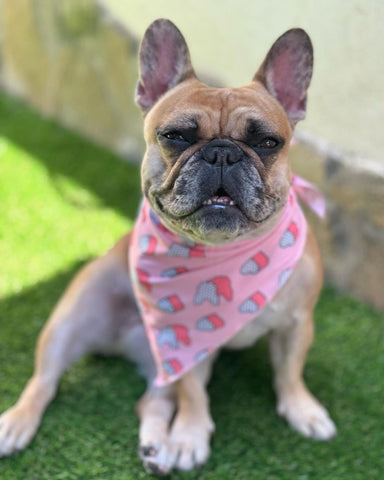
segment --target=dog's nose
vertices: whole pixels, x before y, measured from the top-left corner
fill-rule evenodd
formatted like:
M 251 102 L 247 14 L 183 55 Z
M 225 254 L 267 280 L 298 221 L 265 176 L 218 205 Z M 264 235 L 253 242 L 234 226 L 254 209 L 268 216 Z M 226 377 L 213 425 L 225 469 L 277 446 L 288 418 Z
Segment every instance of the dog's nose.
M 201 151 L 204 160 L 208 163 L 213 165 L 218 163 L 221 166 L 231 165 L 236 163 L 242 159 L 242 150 L 235 143 L 230 140 L 224 139 L 216 139 L 211 141 L 203 147 Z

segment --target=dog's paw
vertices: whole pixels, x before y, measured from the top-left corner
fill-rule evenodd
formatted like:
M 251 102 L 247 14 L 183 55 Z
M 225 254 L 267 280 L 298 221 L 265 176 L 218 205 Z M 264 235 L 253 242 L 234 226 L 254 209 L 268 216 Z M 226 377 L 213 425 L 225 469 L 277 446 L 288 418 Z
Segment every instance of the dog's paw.
M 325 408 L 308 392 L 304 392 L 299 395 L 287 397 L 281 400 L 278 404 L 277 411 L 280 416 L 284 417 L 293 428 L 306 437 L 318 440 L 327 441 L 332 439 L 337 433 L 336 427 Z
M 9 456 L 23 449 L 30 443 L 36 432 L 40 422 L 40 418 L 24 409 L 14 405 L 0 416 L 0 457 Z
M 139 452 L 145 468 L 148 472 L 154 475 L 167 475 L 173 470 L 189 471 L 202 466 L 208 460 L 210 453 L 210 438 L 214 428 L 213 421 L 184 425 L 176 418 L 168 437 L 158 448 L 153 445 L 142 446 Z

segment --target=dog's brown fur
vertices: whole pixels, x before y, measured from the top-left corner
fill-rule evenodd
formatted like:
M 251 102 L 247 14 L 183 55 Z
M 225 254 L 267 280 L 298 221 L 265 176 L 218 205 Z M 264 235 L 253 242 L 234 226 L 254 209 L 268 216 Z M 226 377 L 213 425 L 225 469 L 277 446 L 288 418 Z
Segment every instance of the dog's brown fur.
M 210 449 L 209 443 L 214 427 L 209 410 L 209 401 L 206 388 L 216 354 L 209 357 L 174 384 L 161 388 L 153 387 L 154 365 L 131 287 L 129 276 L 128 253 L 130 238 L 128 233 L 106 254 L 85 266 L 74 279 L 62 297 L 39 338 L 36 354 L 35 371 L 16 404 L 0 417 L 0 456 L 9 455 L 24 448 L 32 439 L 38 429 L 42 415 L 55 394 L 60 377 L 65 370 L 82 355 L 92 352 L 120 354 L 136 362 L 148 379 L 148 390 L 138 403 L 137 410 L 140 420 L 140 454 L 145 465 L 152 473 L 164 474 L 175 468 L 189 470 L 207 461 Z M 146 115 L 145 132 L 147 151 L 143 165 L 143 188 L 146 193 L 151 188 L 150 179 L 157 175 L 161 176 L 162 187 L 173 183 L 187 157 L 181 155 L 174 163 L 168 152 L 157 145 L 156 130 L 160 124 L 168 124 L 180 117 L 180 112 L 199 112 L 199 142 L 191 147 L 188 157 L 209 139 L 229 137 L 240 143 L 245 152 L 254 158 L 264 183 L 284 197 L 288 191 L 291 173 L 288 161 L 288 148 L 294 122 L 278 101 L 267 91 L 262 74 L 258 74 L 249 86 L 233 89 L 214 89 L 198 82 L 187 63 L 183 78 L 153 105 L 141 104 Z M 325 440 L 332 437 L 336 430 L 326 411 L 310 393 L 304 383 L 302 373 L 306 355 L 313 338 L 313 312 L 322 284 L 322 264 L 318 248 L 312 232 L 308 229 L 305 251 L 293 274 L 264 311 L 225 345 L 234 349 L 250 346 L 263 334 L 269 332 L 270 348 L 275 377 L 274 384 L 277 397 L 277 411 L 298 431 L 308 437 Z M 266 167 L 249 147 L 241 141 L 244 129 L 244 111 L 256 118 L 265 119 L 286 141 L 276 160 Z M 257 227 L 258 236 L 272 229 L 279 219 L 283 205 L 267 220 Z M 244 238 L 248 238 L 251 232 L 244 232 Z

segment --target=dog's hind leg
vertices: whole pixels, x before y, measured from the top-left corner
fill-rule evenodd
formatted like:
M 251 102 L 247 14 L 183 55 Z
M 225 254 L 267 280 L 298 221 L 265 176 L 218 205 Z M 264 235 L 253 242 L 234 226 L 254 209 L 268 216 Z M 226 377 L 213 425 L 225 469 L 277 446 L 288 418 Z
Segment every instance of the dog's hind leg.
M 126 265 L 123 264 L 122 252 L 128 250 L 117 244 L 110 252 L 85 266 L 75 278 L 66 291 L 40 335 L 36 351 L 34 372 L 16 404 L 0 416 L 0 457 L 12 454 L 24 448 L 33 438 L 39 426 L 44 411 L 55 395 L 60 377 L 69 366 L 83 355 L 90 352 L 107 351 L 115 345 L 117 338 L 125 326 L 124 322 L 140 322 L 131 292 Z
M 322 284 L 322 269 L 319 249 L 309 228 L 307 244 L 302 257 L 291 277 L 281 291 L 277 294 L 273 308 L 277 315 L 284 315 L 284 317 L 271 332 L 269 337 L 271 358 L 274 372 L 274 385 L 277 397 L 277 410 L 279 415 L 285 418 L 292 427 L 304 436 L 320 440 L 330 440 L 336 433 L 336 428 L 327 411 L 308 390 L 302 375 L 306 357 L 313 340 L 314 332 L 313 313 Z
M 271 356 L 275 374 L 275 388 L 278 399 L 277 410 L 279 415 L 285 418 L 293 428 L 305 436 L 320 440 L 329 440 L 336 435 L 336 428 L 327 411 L 308 390 L 303 380 L 302 373 L 307 352 L 312 342 L 313 334 L 313 326 L 312 313 L 307 310 L 296 314 L 295 322 L 289 327 L 279 328 L 271 332 L 270 339 Z

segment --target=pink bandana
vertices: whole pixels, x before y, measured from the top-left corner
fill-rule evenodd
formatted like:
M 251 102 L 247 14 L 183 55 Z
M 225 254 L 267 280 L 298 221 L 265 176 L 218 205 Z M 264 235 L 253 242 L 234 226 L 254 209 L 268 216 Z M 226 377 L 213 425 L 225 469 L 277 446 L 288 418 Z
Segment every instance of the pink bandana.
M 263 237 L 217 247 L 208 246 L 183 240 L 177 235 L 165 228 L 145 199 L 134 228 L 129 255 L 134 290 L 145 325 L 152 352 L 157 366 L 156 385 L 161 386 L 176 380 L 200 361 L 231 339 L 234 335 L 259 314 L 287 280 L 301 257 L 306 241 L 306 220 L 297 202 L 296 194 L 320 216 L 324 216 L 325 208 L 324 199 L 312 185 L 294 175 L 288 201 L 276 228 Z

